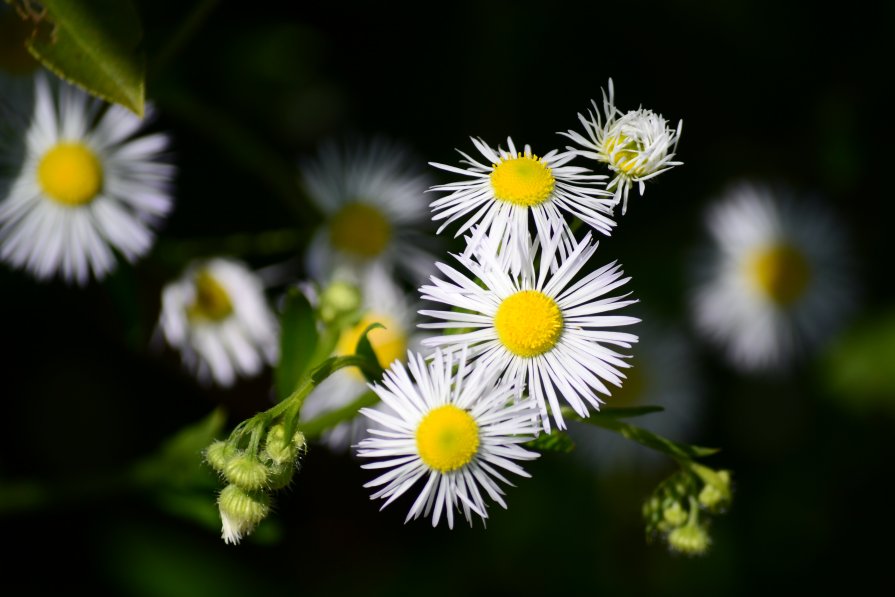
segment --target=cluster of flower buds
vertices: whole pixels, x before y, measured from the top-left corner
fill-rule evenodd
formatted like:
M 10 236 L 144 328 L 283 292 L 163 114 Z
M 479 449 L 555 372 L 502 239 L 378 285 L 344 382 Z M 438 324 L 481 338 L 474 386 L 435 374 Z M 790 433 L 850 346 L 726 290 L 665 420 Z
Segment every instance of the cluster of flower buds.
M 711 542 L 708 530 L 710 517 L 726 510 L 732 501 L 730 472 L 726 470 L 717 471 L 692 462 L 687 462 L 684 467 L 659 484 L 644 504 L 643 513 L 648 539 L 662 536 L 672 550 L 690 555 L 699 555 L 705 553 Z
M 226 543 L 237 543 L 254 529 L 270 512 L 270 494 L 288 486 L 292 480 L 300 458 L 306 449 L 305 436 L 299 431 L 294 431 L 290 434 L 284 423 L 280 422 L 268 428 L 263 449 L 250 439 L 246 448 L 240 448 L 238 438 L 213 442 L 204 452 L 207 463 L 218 472 L 228 484 L 219 494 L 218 502 L 222 524 L 222 537 Z M 249 437 L 260 437 L 264 429 L 257 429 Z

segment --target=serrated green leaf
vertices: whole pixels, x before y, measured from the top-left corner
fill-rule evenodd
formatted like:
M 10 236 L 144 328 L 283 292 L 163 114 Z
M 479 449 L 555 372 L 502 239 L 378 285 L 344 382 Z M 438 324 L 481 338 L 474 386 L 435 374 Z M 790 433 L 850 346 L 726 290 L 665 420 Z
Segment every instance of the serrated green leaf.
M 550 452 L 569 453 L 573 451 L 575 447 L 574 442 L 568 434 L 559 430 L 555 430 L 548 434 L 542 434 L 524 445 L 528 448 L 543 452 Z
M 275 372 L 276 388 L 278 399 L 282 400 L 288 397 L 296 388 L 300 380 L 305 376 L 312 365 L 312 361 L 318 344 L 315 313 L 305 295 L 296 289 L 291 289 L 287 295 L 285 308 L 281 317 L 280 360 Z
M 375 329 L 385 329 L 385 326 L 379 323 L 371 323 L 363 332 L 358 340 L 355 351 L 357 355 L 363 357 L 372 363 L 376 364 L 375 370 L 361 370 L 368 382 L 376 382 L 380 380 L 382 376 L 383 370 L 379 364 L 378 358 L 368 338 L 368 334 Z
M 66 80 L 107 101 L 118 103 L 142 117 L 144 112 L 145 76 L 145 59 L 142 47 L 142 30 L 138 16 L 130 0 L 40 0 L 46 14 L 35 14 L 33 8 L 29 9 L 34 25 L 34 33 L 26 42 L 29 51 L 47 68 Z

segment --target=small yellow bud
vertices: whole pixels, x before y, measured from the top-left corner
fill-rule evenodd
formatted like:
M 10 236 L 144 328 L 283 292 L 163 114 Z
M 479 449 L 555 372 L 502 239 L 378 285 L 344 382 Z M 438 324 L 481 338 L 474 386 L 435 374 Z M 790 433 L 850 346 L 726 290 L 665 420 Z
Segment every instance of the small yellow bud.
M 205 452 L 205 458 L 209 465 L 218 472 L 223 474 L 229 461 L 237 454 L 236 448 L 228 442 L 218 440 L 209 445 Z
M 229 482 L 249 491 L 259 490 L 265 487 L 268 481 L 268 471 L 265 465 L 252 456 L 244 454 L 239 454 L 230 459 L 224 470 L 224 475 Z
M 703 527 L 697 523 L 691 523 L 673 530 L 669 533 L 667 538 L 669 546 L 676 551 L 690 555 L 700 555 L 706 553 L 711 541 L 709 535 Z
M 356 310 L 361 306 L 361 296 L 360 291 L 356 286 L 343 282 L 334 282 L 327 287 L 322 293 L 320 297 L 320 315 L 324 322 L 330 322 L 336 319 L 340 316 Z
M 687 521 L 688 515 L 685 509 L 681 506 L 680 502 L 676 501 L 664 509 L 663 514 L 663 518 L 667 523 L 673 527 L 677 527 L 682 525 Z
M 224 488 L 221 492 L 218 499 L 219 510 L 222 522 L 222 537 L 226 543 L 238 544 L 242 537 L 252 532 L 257 525 L 268 515 L 270 509 L 268 496 L 262 493 L 248 492 L 235 485 L 231 484 Z

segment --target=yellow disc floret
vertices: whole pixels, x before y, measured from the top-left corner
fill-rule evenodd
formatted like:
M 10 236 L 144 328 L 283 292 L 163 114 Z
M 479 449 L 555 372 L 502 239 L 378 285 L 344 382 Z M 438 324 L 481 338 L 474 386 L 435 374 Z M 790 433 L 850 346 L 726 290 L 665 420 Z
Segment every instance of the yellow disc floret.
M 560 338 L 563 328 L 563 319 L 561 311 L 555 301 L 541 292 L 534 290 L 523 290 L 512 295 L 503 300 L 498 309 L 494 319 L 494 325 L 500 340 L 509 351 L 518 356 L 526 358 L 542 354 L 552 349 Z
M 386 315 L 375 313 L 368 313 L 354 326 L 342 332 L 336 347 L 336 354 L 343 355 L 350 355 L 355 353 L 356 345 L 362 334 L 372 323 L 381 323 L 384 327 L 371 330 L 367 336 L 374 351 L 381 367 L 386 368 L 396 360 L 404 360 L 407 348 L 407 338 L 401 326 L 392 318 Z M 358 371 L 352 367 L 351 372 Z
M 619 135 L 606 138 L 603 144 L 603 152 L 608 156 L 611 163 L 624 173 L 634 177 L 641 176 L 646 174 L 645 167 L 637 165 L 642 148 L 637 142 L 624 135 Z
M 478 451 L 480 443 L 477 423 L 469 413 L 453 405 L 445 405 L 431 410 L 421 421 L 416 432 L 416 443 L 420 458 L 430 468 L 444 473 L 459 469 L 471 462 Z
M 803 296 L 810 282 L 811 276 L 810 266 L 804 254 L 796 248 L 786 244 L 777 244 L 758 251 L 748 260 L 747 264 L 749 276 L 757 288 L 770 300 L 780 306 L 785 307 L 791 305 Z
M 366 203 L 359 202 L 347 203 L 339 212 L 334 215 L 330 224 L 330 241 L 335 248 L 364 258 L 374 257 L 383 252 L 391 239 L 391 225 L 380 210 Z
M 196 297 L 194 302 L 187 307 L 188 316 L 194 320 L 220 321 L 228 317 L 233 311 L 232 302 L 227 292 L 215 278 L 206 271 L 202 271 L 196 275 L 194 280 Z
M 496 198 L 518 206 L 527 207 L 539 205 L 548 199 L 553 192 L 555 185 L 555 180 L 551 169 L 536 156 L 519 154 L 518 157 L 506 159 L 495 165 L 490 177 L 491 184 Z
M 91 149 L 80 143 L 74 142 L 64 142 L 56 145 L 44 154 L 38 166 L 37 175 L 40 186 L 51 199 L 68 206 L 79 206 L 90 202 L 97 196 L 103 186 L 103 171 L 101 163 Z

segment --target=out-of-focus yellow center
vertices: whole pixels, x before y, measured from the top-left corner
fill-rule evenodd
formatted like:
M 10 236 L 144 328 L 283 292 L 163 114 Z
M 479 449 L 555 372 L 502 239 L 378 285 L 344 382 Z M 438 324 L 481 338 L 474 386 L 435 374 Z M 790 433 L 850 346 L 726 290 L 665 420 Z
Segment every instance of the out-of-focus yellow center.
M 536 156 L 523 155 L 520 151 L 517 158 L 511 158 L 494 165 L 490 178 L 491 184 L 496 198 L 523 207 L 529 207 L 541 204 L 551 196 L 555 186 L 555 180 L 551 169 Z
M 195 290 L 195 301 L 186 308 L 189 318 L 193 320 L 220 321 L 228 317 L 233 311 L 232 302 L 227 292 L 219 282 L 205 270 L 196 275 L 194 280 Z
M 638 157 L 643 148 L 635 141 L 624 135 L 618 135 L 604 139 L 603 150 L 610 158 L 610 161 L 620 170 L 625 173 L 632 176 L 643 176 L 646 172 L 643 166 L 636 167 Z
M 453 405 L 444 405 L 430 411 L 421 421 L 416 432 L 416 443 L 420 458 L 430 468 L 444 473 L 459 469 L 471 462 L 478 450 L 480 443 L 477 423 L 469 413 Z
M 771 301 L 782 307 L 786 307 L 798 301 L 804 294 L 808 287 L 811 280 L 811 271 L 809 262 L 801 251 L 787 244 L 778 244 L 756 252 L 747 262 L 748 273 L 755 286 Z
M 103 172 L 101 164 L 95 154 L 83 144 L 75 142 L 64 142 L 56 145 L 44 154 L 38 166 L 37 175 L 40 186 L 51 199 L 68 206 L 78 206 L 91 202 L 101 190 L 103 182 Z
M 367 337 L 376 355 L 381 367 L 386 368 L 396 360 L 404 361 L 406 357 L 407 345 L 407 336 L 401 326 L 391 317 L 377 313 L 368 313 L 354 326 L 342 332 L 336 347 L 336 353 L 340 355 L 350 355 L 355 353 L 356 346 L 363 332 L 370 325 L 378 322 L 385 327 L 371 330 Z M 360 373 L 355 367 L 348 370 L 360 377 Z
M 333 216 L 330 225 L 330 241 L 334 248 L 365 258 L 376 257 L 387 247 L 392 235 L 391 225 L 380 210 L 366 203 L 354 202 L 345 205 L 342 209 Z
M 563 329 L 563 319 L 561 311 L 555 301 L 541 292 L 534 290 L 524 290 L 516 293 L 503 300 L 498 309 L 494 319 L 494 325 L 500 341 L 509 351 L 518 356 L 526 358 L 537 356 L 551 350 L 559 340 Z

